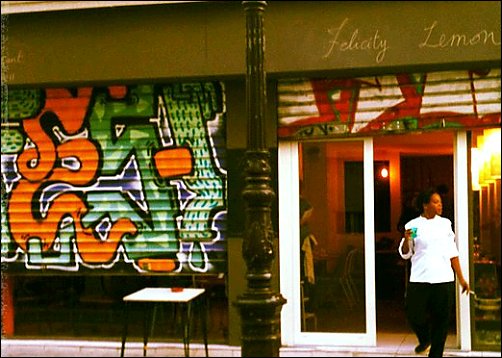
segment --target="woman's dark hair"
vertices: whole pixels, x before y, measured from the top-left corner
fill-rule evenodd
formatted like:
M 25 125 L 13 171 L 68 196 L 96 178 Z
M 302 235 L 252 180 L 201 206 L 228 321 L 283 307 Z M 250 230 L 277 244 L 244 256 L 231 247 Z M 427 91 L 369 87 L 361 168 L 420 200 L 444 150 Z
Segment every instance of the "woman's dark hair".
M 417 197 L 416 202 L 416 208 L 421 214 L 423 211 L 423 205 L 429 203 L 433 194 L 439 194 L 437 190 L 434 188 L 428 188 L 420 193 Z

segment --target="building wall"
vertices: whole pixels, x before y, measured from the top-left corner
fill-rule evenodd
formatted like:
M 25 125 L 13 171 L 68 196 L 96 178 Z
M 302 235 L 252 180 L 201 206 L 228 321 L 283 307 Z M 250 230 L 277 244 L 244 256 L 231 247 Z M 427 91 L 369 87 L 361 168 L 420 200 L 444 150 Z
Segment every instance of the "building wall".
M 149 82 L 169 79 L 199 77 L 207 78 L 242 77 L 246 72 L 245 43 L 245 15 L 241 2 L 215 2 L 211 1 L 119 7 L 12 14 L 7 16 L 3 30 L 6 74 L 2 76 L 8 85 L 37 85 L 71 83 L 83 84 L 114 83 L 118 81 Z M 265 69 L 268 74 L 275 77 L 297 73 L 321 74 L 328 72 L 338 76 L 357 76 L 413 68 L 444 70 L 472 68 L 471 64 L 495 67 L 500 64 L 500 1 L 470 2 L 415 2 L 409 1 L 399 2 L 269 1 L 264 14 L 264 23 L 266 40 Z

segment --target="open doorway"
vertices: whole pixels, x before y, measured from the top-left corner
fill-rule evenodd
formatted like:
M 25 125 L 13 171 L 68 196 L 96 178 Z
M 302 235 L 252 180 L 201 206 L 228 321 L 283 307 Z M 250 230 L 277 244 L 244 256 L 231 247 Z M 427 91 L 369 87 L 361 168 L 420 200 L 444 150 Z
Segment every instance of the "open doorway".
M 419 192 L 429 187 L 433 187 L 443 192 L 444 211 L 443 215 L 449 217 L 454 223 L 453 200 L 454 184 L 453 171 L 453 149 L 454 133 L 446 131 L 416 134 L 374 137 L 374 161 L 389 161 L 389 192 L 391 205 L 390 212 L 391 223 L 389 231 L 379 230 L 375 225 L 375 267 L 376 289 L 377 333 L 404 333 L 412 334 L 406 319 L 404 308 L 404 300 L 410 268 L 410 263 L 399 256 L 397 250 L 402 234 L 400 230 L 400 220 L 406 222 L 417 214 L 409 207 L 413 204 L 413 200 Z M 456 335 L 456 327 L 455 312 L 452 312 L 452 318 L 450 334 Z M 375 195 L 375 211 L 379 210 L 378 199 Z M 414 214 L 406 214 L 407 209 Z M 450 338 L 448 342 L 456 340 Z
M 298 344 L 329 341 L 330 345 L 337 345 L 333 337 L 353 337 L 355 344 L 361 344 L 361 337 L 376 337 L 378 344 L 380 333 L 394 333 L 398 338 L 413 337 L 404 313 L 404 297 L 409 269 L 405 261 L 401 259 L 397 251 L 401 235 L 397 228 L 404 198 L 403 190 L 407 188 L 406 178 L 413 177 L 412 190 L 420 190 L 446 183 L 453 193 L 453 154 L 454 132 L 443 131 L 439 134 L 429 133 L 383 136 L 362 140 L 337 140 L 290 143 L 280 146 L 281 172 L 299 174 L 293 183 L 290 175 L 284 175 L 281 179 L 282 225 L 281 271 L 289 274 L 281 277 L 281 288 L 293 304 L 284 308 L 283 315 L 288 318 L 291 331 L 284 331 L 286 341 Z M 306 198 L 314 211 L 309 220 L 309 231 L 316 240 L 301 240 L 302 196 Z M 451 337 L 446 345 L 454 346 L 456 338 L 454 324 Z M 291 237 L 298 239 L 298 245 L 291 245 Z M 310 258 L 310 265 L 305 265 L 307 252 Z M 292 224 L 293 214 L 298 221 Z M 310 243 L 304 250 L 304 242 Z M 296 205 L 298 212 L 291 210 Z

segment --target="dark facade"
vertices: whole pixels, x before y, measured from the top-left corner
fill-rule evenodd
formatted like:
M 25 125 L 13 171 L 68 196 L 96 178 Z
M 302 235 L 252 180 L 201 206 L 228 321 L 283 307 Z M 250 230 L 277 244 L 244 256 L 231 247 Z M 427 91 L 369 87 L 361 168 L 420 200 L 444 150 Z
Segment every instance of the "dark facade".
M 223 327 L 213 338 L 232 345 L 239 345 L 239 317 L 232 303 L 244 289 L 244 267 L 241 250 L 244 229 L 243 174 L 242 159 L 246 149 L 245 18 L 241 2 L 182 2 L 178 3 L 5 14 L 2 101 L 2 264 L 3 300 L 12 300 L 13 307 L 2 314 L 5 335 L 24 335 L 15 322 L 47 321 L 44 311 L 61 306 L 72 315 L 72 328 L 83 329 L 85 316 L 111 312 L 104 324 L 112 326 L 121 296 L 147 284 L 199 285 L 209 288 L 215 305 L 224 306 L 215 316 Z M 286 141 L 299 142 L 440 131 L 476 131 L 500 127 L 500 2 L 307 2 L 269 1 L 265 11 L 265 69 L 267 74 L 266 145 L 271 151 L 273 189 L 279 192 L 279 143 Z M 272 204 L 272 223 L 280 238 L 280 197 Z M 280 265 L 274 262 L 274 287 L 279 290 Z M 426 93 L 433 83 L 448 88 Z M 479 108 L 466 114 L 456 108 L 463 106 Z M 457 95 L 471 98 L 470 102 L 455 102 Z M 102 305 L 103 311 L 94 311 L 92 305 Z M 429 100 L 444 95 L 448 100 Z M 361 110 L 364 101 L 373 103 Z M 317 112 L 309 112 L 313 102 Z M 114 335 L 116 327 L 105 333 Z M 355 228 L 359 219 L 352 216 Z

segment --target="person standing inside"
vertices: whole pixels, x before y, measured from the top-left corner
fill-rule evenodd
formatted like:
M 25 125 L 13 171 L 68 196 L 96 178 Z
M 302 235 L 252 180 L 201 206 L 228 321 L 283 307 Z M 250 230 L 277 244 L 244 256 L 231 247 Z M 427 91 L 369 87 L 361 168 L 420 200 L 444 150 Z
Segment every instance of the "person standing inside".
M 313 270 L 313 248 L 317 243 L 312 233 L 309 225 L 313 212 L 313 207 L 308 200 L 304 197 L 303 188 L 303 182 L 300 180 L 300 196 L 299 200 L 300 214 L 299 221 L 300 219 L 300 257 L 301 279 L 306 281 L 309 285 L 313 285 L 315 282 Z
M 462 293 L 468 294 L 470 290 L 469 285 L 462 273 L 459 261 L 459 253 L 455 241 L 455 237 L 450 220 L 441 216 L 442 212 L 442 205 L 441 196 L 433 189 L 429 189 L 419 194 L 417 198 L 417 209 L 420 209 L 421 214 L 405 224 L 405 232 L 398 249 L 399 253 L 403 259 L 411 259 L 411 271 L 405 299 L 405 308 L 407 319 L 419 342 L 415 349 L 416 354 L 425 352 L 430 348 L 428 357 L 442 357 L 448 332 L 450 317 L 455 297 L 455 274 L 462 289 Z
M 314 209 L 310 202 L 304 197 L 304 190 L 303 181 L 300 181 L 299 213 L 300 227 L 300 275 L 301 283 L 303 286 L 305 297 L 309 297 L 308 311 L 313 311 L 317 305 L 315 283 L 314 256 L 314 248 L 317 244 L 317 241 L 312 233 L 309 223 L 310 223 Z

